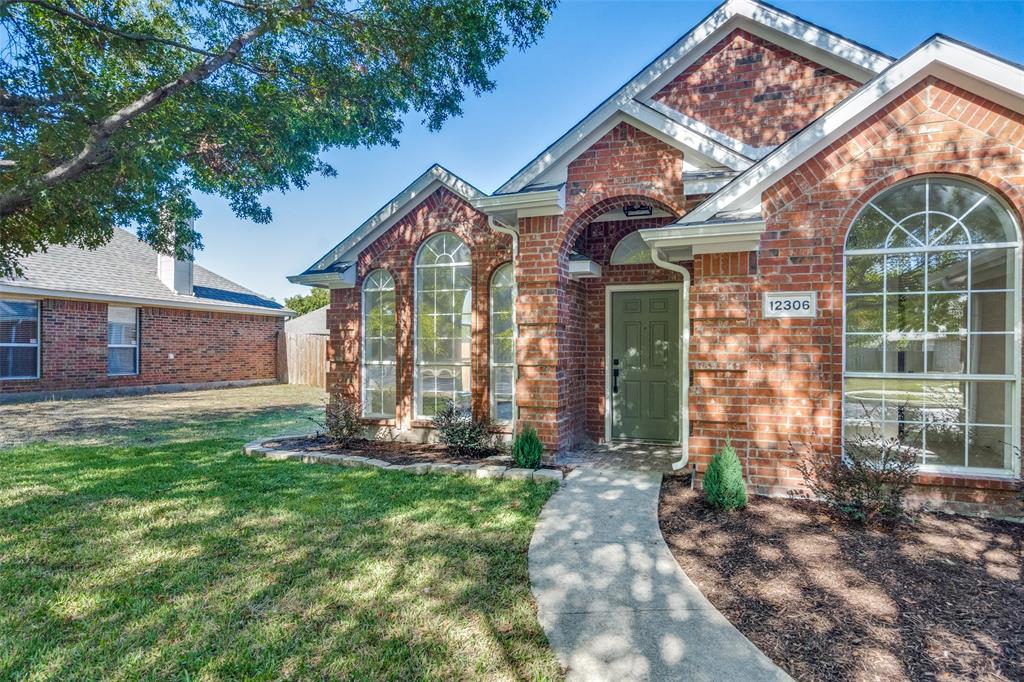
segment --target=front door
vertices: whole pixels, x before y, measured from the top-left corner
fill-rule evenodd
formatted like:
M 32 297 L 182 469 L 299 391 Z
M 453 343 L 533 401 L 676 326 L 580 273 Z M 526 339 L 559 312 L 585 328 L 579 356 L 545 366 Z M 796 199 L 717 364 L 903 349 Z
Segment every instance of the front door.
M 658 441 L 679 441 L 679 397 L 679 290 L 611 291 L 611 343 L 610 347 L 611 435 L 612 439 L 634 439 Z

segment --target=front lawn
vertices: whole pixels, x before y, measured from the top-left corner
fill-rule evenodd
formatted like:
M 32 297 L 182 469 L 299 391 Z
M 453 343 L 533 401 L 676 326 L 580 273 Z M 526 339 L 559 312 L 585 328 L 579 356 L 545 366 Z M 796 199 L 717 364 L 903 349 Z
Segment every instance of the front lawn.
M 863 527 L 834 519 L 815 503 L 753 497 L 747 509 L 730 513 L 713 511 L 679 478 L 667 478 L 662 488 L 659 514 L 662 531 L 679 564 L 707 597 L 746 636 L 790 675 L 799 680 L 1024 680 L 1024 565 L 1022 524 L 937 514 L 921 514 L 913 524 L 902 524 L 890 531 Z
M 527 572 L 527 548 L 537 514 L 553 488 L 527 482 L 486 480 L 253 460 L 238 455 L 241 440 L 210 435 L 208 440 L 159 442 L 143 447 L 35 444 L 0 453 L 0 679 L 513 679 L 555 679 L 561 674 L 535 616 Z

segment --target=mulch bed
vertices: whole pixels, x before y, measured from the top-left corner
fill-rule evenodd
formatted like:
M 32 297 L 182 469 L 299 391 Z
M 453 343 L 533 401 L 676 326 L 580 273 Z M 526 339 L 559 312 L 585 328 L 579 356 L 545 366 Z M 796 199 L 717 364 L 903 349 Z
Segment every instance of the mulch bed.
M 708 509 L 684 479 L 664 479 L 658 516 L 664 537 L 683 569 L 715 606 L 762 651 L 795 678 L 803 680 L 1024 680 L 1024 524 L 939 514 L 921 514 L 913 521 L 889 529 L 865 528 L 835 518 L 814 502 L 753 498 L 745 511 L 723 513 Z
M 455 454 L 441 444 L 423 444 L 398 441 L 364 440 L 357 440 L 344 447 L 335 444 L 323 437 L 308 436 L 275 439 L 263 443 L 266 447 L 289 450 L 302 450 L 312 452 L 334 454 L 357 454 L 361 456 L 378 459 L 397 465 L 427 462 L 451 464 L 479 464 L 485 460 L 510 466 L 515 466 L 506 451 L 495 449 L 481 453 L 478 457 Z M 557 468 L 566 473 L 572 470 L 570 466 L 546 467 Z

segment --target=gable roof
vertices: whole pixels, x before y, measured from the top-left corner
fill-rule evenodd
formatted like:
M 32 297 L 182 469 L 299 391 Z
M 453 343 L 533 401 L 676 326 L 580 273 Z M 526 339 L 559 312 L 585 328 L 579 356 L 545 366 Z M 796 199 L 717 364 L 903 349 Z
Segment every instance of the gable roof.
M 830 144 L 929 75 L 934 75 L 1012 110 L 1024 113 L 1024 67 L 943 35 L 936 34 L 920 45 L 742 173 L 671 226 L 708 224 L 727 214 L 759 212 L 761 193 L 804 163 Z
M 43 252 L 32 254 L 22 260 L 24 276 L 14 280 L 0 280 L 0 293 L 7 293 L 146 305 L 280 316 L 293 314 L 280 304 L 210 271 L 197 264 L 193 265 L 193 296 L 177 294 L 164 285 L 158 277 L 157 251 L 127 230 L 115 228 L 110 242 L 92 250 L 71 246 L 54 246 Z
M 350 285 L 353 274 L 350 270 L 359 253 L 439 188 L 443 187 L 469 202 L 485 197 L 484 193 L 455 174 L 438 164 L 434 164 L 385 204 L 370 218 L 361 224 L 313 265 L 302 273 L 288 277 L 289 282 L 311 286 Z
M 620 121 L 625 120 L 696 157 L 707 167 L 722 166 L 735 170 L 744 170 L 769 151 L 751 147 L 678 112 L 672 112 L 654 102 L 652 95 L 736 28 L 743 28 L 863 83 L 891 65 L 892 58 L 758 0 L 727 0 L 635 76 L 501 186 L 494 194 L 516 193 L 533 184 L 558 181 L 549 176 L 576 155 L 575 151 L 590 143 Z
M 285 332 L 291 334 L 320 335 L 329 335 L 326 312 L 329 306 L 324 306 L 310 312 L 285 322 Z

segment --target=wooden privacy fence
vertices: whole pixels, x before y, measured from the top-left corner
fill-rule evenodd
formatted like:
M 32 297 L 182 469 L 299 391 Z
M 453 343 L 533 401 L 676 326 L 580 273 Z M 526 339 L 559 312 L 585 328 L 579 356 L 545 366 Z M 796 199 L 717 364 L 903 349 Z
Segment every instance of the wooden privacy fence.
M 326 389 L 327 351 L 329 335 L 280 333 L 278 344 L 278 378 L 282 383 L 311 385 Z

